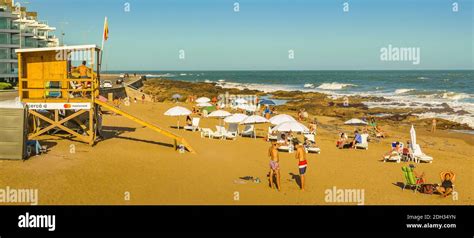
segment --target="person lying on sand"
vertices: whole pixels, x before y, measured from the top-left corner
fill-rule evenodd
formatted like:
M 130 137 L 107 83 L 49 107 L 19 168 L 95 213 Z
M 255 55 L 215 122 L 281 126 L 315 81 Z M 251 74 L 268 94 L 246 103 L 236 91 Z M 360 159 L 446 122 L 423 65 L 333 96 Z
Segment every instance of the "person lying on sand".
M 301 190 L 304 191 L 305 189 L 305 175 L 307 166 L 306 153 L 303 146 L 299 141 L 299 140 L 295 138 L 293 141 L 293 142 L 295 149 L 295 157 L 298 161 L 298 165 L 301 183 Z
M 450 171 L 446 172 L 444 172 L 440 173 L 440 177 L 442 182 L 441 185 L 436 188 L 442 197 L 446 197 L 450 195 L 452 193 L 453 189 L 453 183 L 455 179 L 455 175 L 454 172 Z
M 188 115 L 187 114 L 186 121 L 186 125 L 188 126 L 192 126 L 192 120 L 190 116 Z
M 276 176 L 277 189 L 280 191 L 281 187 L 280 186 L 280 173 L 279 160 L 278 147 L 277 143 L 273 142 L 269 150 L 270 163 L 269 164 L 270 167 L 269 180 L 271 188 L 274 189 L 274 185 L 273 181 L 275 174 Z

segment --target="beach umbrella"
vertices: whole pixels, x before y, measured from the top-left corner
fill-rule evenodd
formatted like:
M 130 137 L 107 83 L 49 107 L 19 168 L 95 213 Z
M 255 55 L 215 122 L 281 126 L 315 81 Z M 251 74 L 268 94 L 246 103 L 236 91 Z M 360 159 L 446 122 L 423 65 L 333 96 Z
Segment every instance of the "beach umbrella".
M 252 124 L 260 124 L 270 122 L 267 119 L 261 116 L 257 115 L 253 115 L 251 116 L 250 116 L 241 122 L 241 124 L 247 125 Z M 255 127 L 254 125 L 254 138 L 256 138 Z
M 411 145 L 413 149 L 416 144 L 416 132 L 414 127 L 412 124 L 410 131 L 411 141 Z
M 182 95 L 178 94 L 174 94 L 173 96 L 172 94 L 172 99 L 178 99 L 182 98 Z
M 209 98 L 205 97 L 201 97 L 195 100 L 197 101 L 194 102 L 201 103 L 207 103 L 211 101 Z
M 266 99 L 264 99 L 258 102 L 260 103 L 258 104 L 263 105 L 276 105 L 276 103 L 274 101 Z
M 276 126 L 272 129 L 272 131 L 287 132 L 299 132 L 303 133 L 305 132 L 309 132 L 309 130 L 307 127 L 300 123 L 296 121 L 286 121 L 288 122 L 284 122 Z
M 242 105 L 237 106 L 237 108 L 247 111 L 251 112 L 255 112 L 257 109 L 258 108 L 254 105 L 244 104 L 240 104 Z
M 353 119 L 355 118 L 351 119 L 345 122 L 344 124 L 347 125 L 352 125 L 357 126 L 368 125 L 368 123 L 364 121 L 359 119 Z
M 175 106 L 175 107 L 168 109 L 164 114 L 164 115 L 169 116 L 174 116 L 178 117 L 178 123 L 177 121 L 178 129 L 180 129 L 180 125 L 179 127 L 180 122 L 179 117 L 182 116 L 186 116 L 191 114 L 192 112 L 186 108 L 179 106 Z
M 244 114 L 238 113 L 231 115 L 225 118 L 224 121 L 225 122 L 230 124 L 231 123 L 240 123 L 246 119 L 248 118 L 248 116 Z
M 217 110 L 212 112 L 207 116 L 210 117 L 216 117 L 221 119 L 231 115 L 232 114 L 224 110 Z
M 198 103 L 197 106 L 200 107 L 212 107 L 213 105 L 207 102 L 203 103 Z
M 227 117 L 231 115 L 232 114 L 224 110 L 217 110 L 212 112 L 207 116 L 210 117 L 215 117 L 222 118 Z
M 285 122 L 289 122 L 296 121 L 292 116 L 285 114 L 279 114 L 281 115 L 277 115 L 269 119 L 270 123 L 274 125 L 278 125 Z

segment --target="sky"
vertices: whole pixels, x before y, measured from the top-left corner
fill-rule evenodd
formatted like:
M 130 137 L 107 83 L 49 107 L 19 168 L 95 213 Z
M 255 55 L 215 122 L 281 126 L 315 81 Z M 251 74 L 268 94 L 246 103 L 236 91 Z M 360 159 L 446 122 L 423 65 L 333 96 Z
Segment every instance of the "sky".
M 104 17 L 108 16 L 110 37 L 105 44 L 104 66 L 106 70 L 370 70 L 401 69 L 405 70 L 428 69 L 474 69 L 473 62 L 474 49 L 473 0 L 186 0 L 26 0 L 20 2 L 31 11 L 38 11 L 39 17 L 57 28 L 56 34 L 65 33 L 64 40 L 66 45 L 87 44 L 101 45 Z M 419 65 L 410 61 L 381 61 L 381 50 L 390 46 L 397 48 L 419 48 Z M 458 2 L 458 12 L 453 12 L 453 2 Z M 343 11 L 347 1 L 349 9 L 348 13 Z M 239 6 L 239 12 L 234 12 L 236 2 Z M 184 60 L 179 57 L 184 50 Z

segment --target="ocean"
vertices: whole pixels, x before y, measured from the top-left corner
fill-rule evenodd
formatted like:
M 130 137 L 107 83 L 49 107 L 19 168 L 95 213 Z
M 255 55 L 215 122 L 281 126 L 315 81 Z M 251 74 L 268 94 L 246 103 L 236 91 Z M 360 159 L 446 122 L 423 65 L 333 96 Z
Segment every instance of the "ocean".
M 329 94 L 333 97 L 341 97 L 346 95 L 375 96 L 383 97 L 390 100 L 390 102 L 367 102 L 368 107 L 388 107 L 399 108 L 410 107 L 437 108 L 441 109 L 447 106 L 455 110 L 451 112 L 441 110 L 417 115 L 422 118 L 428 118 L 435 117 L 466 124 L 474 129 L 474 70 L 430 71 L 416 71 L 155 71 L 127 72 L 146 75 L 150 78 L 158 77 L 195 82 L 214 82 L 225 88 L 241 88 L 257 89 L 270 93 L 277 90 L 286 90 L 290 91 L 299 90 L 308 92 L 312 91 Z M 122 73 L 120 72 L 107 72 L 111 73 Z

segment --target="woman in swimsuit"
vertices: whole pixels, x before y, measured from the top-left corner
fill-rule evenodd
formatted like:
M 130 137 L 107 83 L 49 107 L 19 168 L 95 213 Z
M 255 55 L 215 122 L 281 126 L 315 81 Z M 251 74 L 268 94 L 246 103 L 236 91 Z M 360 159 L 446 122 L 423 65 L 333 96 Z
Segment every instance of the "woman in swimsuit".
M 439 192 L 442 197 L 446 197 L 450 195 L 452 193 L 453 189 L 453 183 L 455 179 L 455 174 L 451 171 L 447 172 L 442 172 L 440 175 L 442 181 L 441 186 L 438 186 L 437 189 L 438 193 Z

